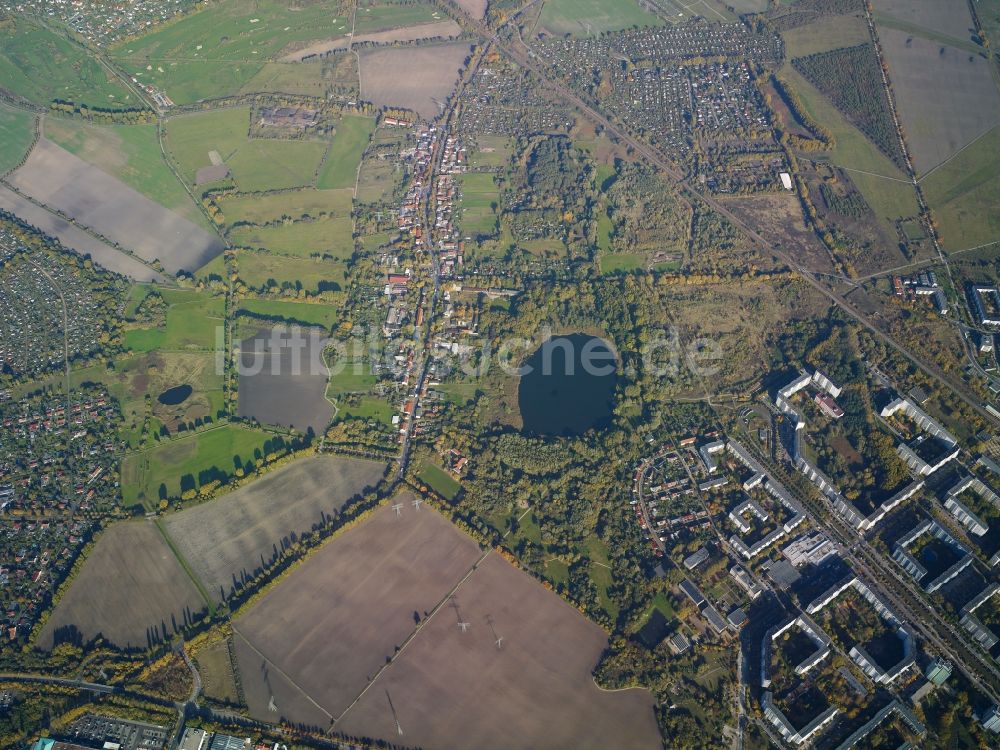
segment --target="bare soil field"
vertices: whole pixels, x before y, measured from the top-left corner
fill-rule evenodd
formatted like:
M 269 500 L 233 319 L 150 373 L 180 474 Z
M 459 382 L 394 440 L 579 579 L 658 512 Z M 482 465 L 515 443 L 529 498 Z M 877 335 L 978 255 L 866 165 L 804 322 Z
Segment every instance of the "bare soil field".
M 386 466 L 379 462 L 348 458 L 321 456 L 295 462 L 220 498 L 168 517 L 164 524 L 171 539 L 212 597 L 222 600 L 230 593 L 235 583 L 271 561 L 279 550 L 293 541 L 297 534 L 308 530 L 338 510 L 347 501 L 381 479 Z
M 328 717 L 340 716 L 415 628 L 417 620 L 438 605 L 481 555 L 478 545 L 435 511 L 425 506 L 414 508 L 406 492 L 393 501 L 403 505 L 399 517 L 387 506 L 318 551 L 234 623 L 234 628 L 253 648 L 238 650 L 238 664 L 250 712 L 256 718 L 273 721 L 282 716 L 296 723 L 315 724 L 317 703 Z M 260 686 L 265 674 L 282 676 L 298 687 L 298 697 L 283 706 L 274 692 L 278 713 L 268 712 L 268 690 Z M 312 710 L 303 710 L 304 701 Z
M 470 15 L 474 19 L 481 19 L 485 16 L 488 4 L 488 0 L 456 0 L 457 4 Z
M 453 20 L 420 24 L 394 29 L 355 35 L 353 41 L 355 45 L 367 43 L 378 45 L 438 38 L 445 39 L 453 38 L 461 33 L 461 27 Z M 279 62 L 299 62 L 313 55 L 323 55 L 334 51 L 347 49 L 350 41 L 349 36 L 342 36 L 336 38 L 312 43 L 308 46 L 279 58 Z
M 124 275 L 141 282 L 162 281 L 163 276 L 132 257 L 99 240 L 57 215 L 38 206 L 6 187 L 0 185 L 0 209 L 15 215 L 23 221 L 56 238 L 68 249 L 81 255 L 88 256 L 97 264 L 110 271 Z
M 443 607 L 420 631 L 408 647 L 334 727 L 337 732 L 399 741 L 395 719 L 403 732 L 402 742 L 425 748 L 534 748 L 542 736 L 546 747 L 601 748 L 656 748 L 662 745 L 654 715 L 652 697 L 646 690 L 602 691 L 593 681 L 591 673 L 608 641 L 606 633 L 557 596 L 495 554 L 487 557 L 458 589 L 451 605 Z M 458 627 L 458 621 L 471 623 L 466 633 Z
M 361 98 L 379 106 L 391 106 L 412 109 L 425 118 L 431 118 L 440 113 L 440 105 L 454 89 L 460 71 L 471 50 L 469 43 L 455 43 L 417 47 L 395 47 L 365 50 L 359 53 L 361 61 Z
M 167 639 L 194 614 L 204 609 L 205 604 L 194 585 L 153 523 L 144 520 L 115 523 L 103 533 L 79 574 L 60 601 L 40 634 L 37 645 L 47 650 L 59 642 L 81 636 L 84 643 L 99 634 L 119 647 L 146 648 L 150 643 Z
M 219 238 L 160 205 L 111 176 L 42 137 L 23 166 L 7 179 L 12 185 L 41 203 L 54 208 L 149 261 L 158 260 L 168 272 L 175 273 L 180 270 L 194 271 L 222 252 L 223 244 Z
M 874 10 L 878 13 L 890 16 L 902 22 L 909 23 L 968 42 L 973 32 L 973 25 L 966 0 L 892 0 L 874 0 Z
M 295 331 L 295 327 L 275 326 L 241 342 L 241 357 L 243 365 L 240 372 L 238 410 L 239 416 L 253 418 L 264 424 L 290 426 L 303 432 L 311 428 L 318 434 L 323 432 L 334 416 L 333 406 L 325 397 L 330 372 L 323 361 L 322 353 L 328 339 L 314 329 L 302 329 L 303 347 L 297 351 L 275 340 L 274 332 Z
M 947 159 L 964 146 L 1000 122 L 1000 94 L 992 77 L 988 61 L 968 52 L 894 29 L 882 28 L 880 37 L 888 65 L 898 108 L 917 171 L 925 173 Z

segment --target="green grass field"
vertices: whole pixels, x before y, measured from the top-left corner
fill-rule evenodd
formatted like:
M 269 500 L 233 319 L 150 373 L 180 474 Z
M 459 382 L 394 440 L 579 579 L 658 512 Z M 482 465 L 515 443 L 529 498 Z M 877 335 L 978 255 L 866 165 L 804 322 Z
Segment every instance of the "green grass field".
M 408 5 L 387 4 L 377 5 L 367 5 L 363 3 L 359 3 L 356 19 L 355 33 L 359 34 L 426 23 L 447 20 L 447 16 L 439 11 L 431 3 Z
M 546 0 L 539 18 L 537 29 L 544 28 L 557 35 L 572 34 L 579 36 L 586 36 L 589 28 L 589 33 L 596 35 L 608 31 L 616 31 L 636 26 L 656 26 L 664 23 L 659 17 L 642 9 L 635 0 Z
M 3 87 L 28 100 L 45 105 L 57 99 L 109 109 L 143 105 L 113 75 L 80 46 L 49 30 L 36 21 L 19 16 L 0 21 L 0 77 Z
M 71 153 L 112 175 L 143 195 L 205 228 L 210 228 L 208 220 L 167 165 L 160 150 L 155 124 L 96 126 L 79 121 L 47 117 L 43 123 L 44 135 Z
M 34 115 L 5 106 L 0 105 L 0 174 L 3 174 L 15 167 L 27 153 L 33 142 L 34 126 Z
M 160 289 L 160 294 L 168 305 L 165 327 L 158 327 L 133 329 L 125 331 L 125 347 L 133 352 L 148 352 L 156 350 L 179 351 L 195 350 L 212 351 L 216 347 L 216 329 L 223 324 L 224 312 L 224 300 L 201 292 L 184 290 Z
M 600 257 L 599 262 L 602 274 L 612 274 L 633 272 L 643 268 L 642 258 L 634 254 L 608 254 Z
M 329 363 L 331 371 L 327 391 L 327 398 L 334 399 L 340 395 L 354 393 L 365 393 L 377 382 L 367 361 L 362 358 L 354 358 L 348 353 L 343 357 Z
M 327 84 L 323 77 L 323 62 L 308 61 L 292 63 L 267 62 L 242 88 L 240 93 L 275 92 L 316 97 L 325 97 Z
M 324 304 L 291 302 L 290 301 L 263 299 L 250 299 L 241 301 L 239 309 L 257 315 L 303 325 L 314 325 L 329 329 L 337 323 L 338 319 L 337 310 L 332 306 Z
M 446 499 L 451 501 L 458 494 L 461 489 L 460 483 L 446 471 L 434 464 L 424 462 L 418 475 L 418 478 L 436 492 Z
M 462 199 L 461 228 L 464 233 L 474 235 L 481 234 L 488 235 L 496 232 L 499 214 L 493 208 L 499 204 L 500 195 L 498 186 L 494 182 L 494 175 L 490 173 L 467 173 L 459 176 L 459 183 Z
M 310 257 L 316 255 L 328 255 L 341 260 L 349 259 L 353 253 L 352 221 L 349 217 L 323 220 L 294 222 L 275 226 L 259 227 L 241 226 L 232 231 L 229 236 L 233 245 L 255 249 L 263 248 L 278 254 L 300 257 Z
M 320 189 L 355 188 L 358 169 L 365 149 L 375 128 L 374 118 L 355 116 L 344 116 L 339 123 L 317 183 Z
M 280 287 L 283 282 L 294 284 L 299 283 L 304 290 L 315 292 L 319 290 L 321 284 L 329 285 L 333 284 L 342 289 L 346 284 L 346 268 L 343 263 L 314 259 L 272 255 L 267 253 L 242 252 L 237 254 L 237 262 L 239 277 L 251 287 L 258 288 L 273 280 Z
M 330 214 L 343 217 L 349 217 L 352 209 L 352 195 L 350 189 L 334 190 L 317 190 L 308 188 L 300 190 L 260 196 L 225 196 L 218 202 L 224 213 L 227 225 L 242 222 L 264 224 L 287 217 L 297 219 L 307 216 L 318 219 L 322 214 Z
M 211 165 L 209 151 L 217 151 L 231 171 L 240 190 L 249 192 L 297 187 L 310 185 L 325 148 L 325 143 L 318 141 L 286 141 L 274 139 L 250 139 L 248 135 L 250 112 L 249 108 L 243 107 L 176 117 L 169 120 L 166 126 L 165 144 L 176 161 L 185 180 L 194 186 L 197 169 Z
M 786 55 L 788 59 L 806 56 L 835 49 L 854 46 L 870 41 L 867 25 L 862 16 L 824 16 L 811 23 L 785 31 L 781 34 L 786 46 Z
M 478 135 L 476 139 L 478 148 L 470 155 L 469 164 L 475 168 L 493 168 L 506 166 L 511 156 L 510 139 L 505 136 Z
M 952 251 L 965 249 L 1000 240 L 1000 127 L 997 127 L 927 177 L 923 182 L 926 199 L 939 222 L 941 239 L 946 248 Z
M 122 467 L 122 494 L 126 504 L 143 503 L 148 507 L 154 507 L 159 503 L 162 484 L 168 497 L 180 497 L 182 478 L 188 477 L 199 487 L 201 472 L 215 470 L 230 476 L 235 472 L 235 458 L 242 464 L 264 455 L 264 444 L 273 437 L 270 433 L 237 425 L 224 425 L 219 427 L 180 437 L 147 450 L 126 455 Z
M 337 419 L 352 419 L 373 420 L 381 422 L 385 425 L 391 425 L 391 421 L 395 412 L 390 404 L 384 400 L 370 397 L 363 397 L 357 406 L 348 406 L 338 407 Z
M 245 87 L 263 68 L 264 64 L 292 42 L 319 40 L 343 34 L 348 30 L 348 19 L 332 15 L 331 3 L 323 2 L 301 5 L 291 13 L 287 4 L 270 0 L 256 0 L 252 2 L 225 2 L 209 5 L 197 12 L 184 15 L 178 20 L 159 25 L 150 34 L 115 45 L 110 52 L 119 64 L 142 82 L 163 89 L 178 104 L 235 94 Z

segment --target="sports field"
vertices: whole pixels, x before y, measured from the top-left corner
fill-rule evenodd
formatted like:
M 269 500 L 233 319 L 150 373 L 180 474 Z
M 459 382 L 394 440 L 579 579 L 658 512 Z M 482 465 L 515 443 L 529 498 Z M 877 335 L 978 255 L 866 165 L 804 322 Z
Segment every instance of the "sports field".
M 221 476 L 230 477 L 235 473 L 235 469 L 266 455 L 274 436 L 266 431 L 230 424 L 220 426 L 172 439 L 155 447 L 126 455 L 122 464 L 122 493 L 125 504 L 143 503 L 148 508 L 156 507 L 163 497 L 178 498 L 185 489 L 194 489 Z
M 166 124 L 166 146 L 178 164 L 182 175 L 191 185 L 195 185 L 197 170 L 212 165 L 211 151 L 215 153 L 230 170 L 240 191 L 258 191 L 297 187 L 311 184 L 326 145 L 320 141 L 286 141 L 274 139 L 249 139 L 250 109 L 244 107 L 173 117 Z
M 659 17 L 642 9 L 636 0 L 545 0 L 536 30 L 544 29 L 555 35 L 572 34 L 578 36 L 596 35 L 609 31 L 616 31 L 636 26 L 656 26 L 664 23 Z
M 225 2 L 208 5 L 199 11 L 185 15 L 178 20 L 159 25 L 150 34 L 115 45 L 110 51 L 117 63 L 144 83 L 163 89 L 178 104 L 238 93 L 260 70 L 264 64 L 289 44 L 332 36 L 347 30 L 348 20 L 333 14 L 339 4 L 322 1 L 298 6 L 291 13 L 287 4 L 273 0 L 259 0 L 253 3 Z
M 498 227 L 498 212 L 494 208 L 499 206 L 500 190 L 495 183 L 493 173 L 465 173 L 458 178 L 461 194 L 461 231 L 468 235 L 493 234 Z
M 336 131 L 318 178 L 317 187 L 321 189 L 354 189 L 357 177 L 357 171 L 364 152 L 375 129 L 375 122 L 373 118 L 357 116 L 344 116 L 337 126 Z
M 45 137 L 76 156 L 118 179 L 157 203 L 206 229 L 211 229 L 205 216 L 197 207 L 187 191 L 167 165 L 160 150 L 155 124 L 95 126 L 78 120 L 50 117 L 43 120 L 43 130 Z
M 0 176 L 17 165 L 30 148 L 33 140 L 35 116 L 25 111 L 12 108 L 0 104 Z
M 322 456 L 297 461 L 211 502 L 169 516 L 164 524 L 167 533 L 212 597 L 221 602 L 229 594 L 235 582 L 253 575 L 263 562 L 270 562 L 276 551 L 292 543 L 296 535 L 310 530 L 332 516 L 349 500 L 380 480 L 387 468 L 382 463 L 350 458 Z
M 85 642 L 100 634 L 119 647 L 145 648 L 152 643 L 169 639 L 176 630 L 189 622 L 192 616 L 204 610 L 206 605 L 197 588 L 179 563 L 153 522 L 143 520 L 115 523 L 102 534 L 80 573 L 63 596 L 39 636 L 38 645 L 47 649 L 77 633 Z
M 443 497 L 448 500 L 452 500 L 461 491 L 461 484 L 450 474 L 443 469 L 432 463 L 425 463 L 418 474 L 418 478 Z
M 223 251 L 223 245 L 219 237 L 155 202 L 118 179 L 77 157 L 49 140 L 41 138 L 23 166 L 8 177 L 8 181 L 22 192 L 47 206 L 55 208 L 85 226 L 129 249 L 147 261 L 158 261 L 166 271 L 195 270 Z
M 348 260 L 354 252 L 352 233 L 353 224 L 351 218 L 336 218 L 311 221 L 298 221 L 280 225 L 255 227 L 243 226 L 233 229 L 228 235 L 233 246 L 255 249 L 266 249 L 274 253 L 298 257 L 327 256 L 342 260 Z
M 0 31 L 4 43 L 0 47 L 0 80 L 5 88 L 26 99 L 46 106 L 54 100 L 70 101 L 108 109 L 142 105 L 119 81 L 109 70 L 105 68 L 79 45 L 47 29 L 39 23 L 22 16 L 4 19 L 4 26 Z

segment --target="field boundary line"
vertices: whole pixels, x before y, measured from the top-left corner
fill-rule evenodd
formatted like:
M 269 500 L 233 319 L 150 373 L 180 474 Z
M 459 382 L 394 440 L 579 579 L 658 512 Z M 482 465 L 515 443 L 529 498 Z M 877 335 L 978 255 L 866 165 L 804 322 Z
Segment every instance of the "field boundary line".
M 188 562 L 177 547 L 162 524 L 160 519 L 156 519 L 153 523 L 176 559 L 190 579 L 196 588 L 199 594 L 204 600 L 208 608 L 210 616 L 215 617 L 215 608 L 214 601 L 209 597 L 208 593 L 200 579 L 196 575 Z
M 385 664 L 381 666 L 374 676 L 342 713 L 333 720 L 333 727 L 346 716 L 380 678 L 387 669 L 392 666 L 424 628 L 446 605 L 463 584 L 476 572 L 481 564 L 494 550 L 490 548 L 483 552 L 461 579 L 445 595 L 424 619 L 414 629 Z
M 918 184 L 928 177 L 940 168 L 946 165 L 957 157 L 970 147 L 974 145 L 984 138 L 992 132 L 1000 127 L 1000 123 L 995 123 L 964 145 L 953 154 L 941 162 L 930 169 L 917 179 Z
M 333 715 L 326 709 L 313 699 L 309 693 L 295 682 L 290 676 L 264 654 L 239 630 L 234 622 L 230 623 L 233 633 L 240 637 L 249 648 L 280 674 L 283 678 L 306 698 L 311 703 L 332 721 L 335 721 Z

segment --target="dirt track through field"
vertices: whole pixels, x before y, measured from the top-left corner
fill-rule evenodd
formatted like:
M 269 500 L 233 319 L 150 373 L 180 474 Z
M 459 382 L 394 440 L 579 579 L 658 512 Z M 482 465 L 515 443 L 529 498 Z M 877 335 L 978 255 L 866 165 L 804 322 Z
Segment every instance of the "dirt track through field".
M 356 45 L 365 43 L 382 44 L 390 44 L 396 42 L 409 42 L 427 39 L 441 38 L 445 39 L 457 36 L 461 33 L 461 28 L 454 20 L 447 20 L 410 26 L 394 29 L 355 35 L 352 42 Z M 349 34 L 336 38 L 313 43 L 306 47 L 278 58 L 280 63 L 299 62 L 312 55 L 322 55 L 335 51 L 346 50 L 350 42 Z
M 251 715 L 264 720 L 285 719 L 317 727 L 335 717 L 334 731 L 429 748 L 472 747 L 534 747 L 541 736 L 553 747 L 658 747 L 660 742 L 649 692 L 641 690 L 603 691 L 594 684 L 590 673 L 608 642 L 603 630 L 496 554 L 483 554 L 472 541 L 432 509 L 412 507 L 410 494 L 399 497 L 399 518 L 389 505 L 321 550 L 233 625 L 244 642 L 236 650 Z
M 148 261 L 159 260 L 168 273 L 196 270 L 222 252 L 224 245 L 220 239 L 134 190 L 122 182 L 42 137 L 23 165 L 7 181 L 22 192 L 43 204 L 54 208 Z

